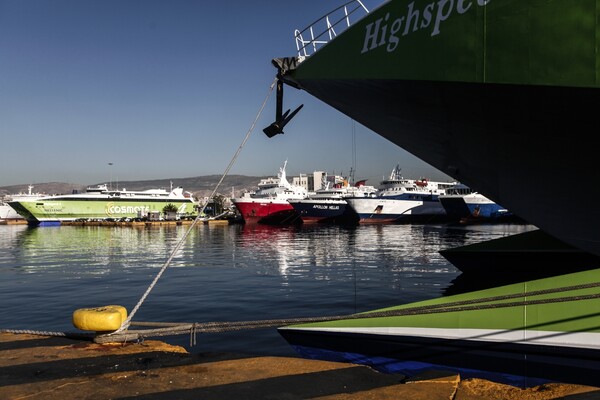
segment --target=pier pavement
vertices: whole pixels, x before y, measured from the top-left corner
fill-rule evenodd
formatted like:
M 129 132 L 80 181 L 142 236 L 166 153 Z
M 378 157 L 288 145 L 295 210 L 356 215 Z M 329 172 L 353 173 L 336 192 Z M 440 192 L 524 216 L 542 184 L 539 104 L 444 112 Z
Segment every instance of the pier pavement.
M 101 344 L 64 338 L 22 334 L 0 333 L 0 399 L 42 399 L 49 400 L 92 399 L 96 400 L 140 398 L 147 399 L 327 399 L 332 400 L 347 399 L 476 400 L 541 400 L 554 399 L 587 400 L 600 398 L 600 388 L 565 384 L 550 384 L 527 389 L 521 389 L 477 379 L 461 380 L 459 376 L 441 371 L 407 380 L 403 376 L 382 374 L 364 366 L 289 357 L 256 356 L 213 353 L 190 354 L 183 348 L 160 341 L 148 340 L 141 343 L 119 343 Z

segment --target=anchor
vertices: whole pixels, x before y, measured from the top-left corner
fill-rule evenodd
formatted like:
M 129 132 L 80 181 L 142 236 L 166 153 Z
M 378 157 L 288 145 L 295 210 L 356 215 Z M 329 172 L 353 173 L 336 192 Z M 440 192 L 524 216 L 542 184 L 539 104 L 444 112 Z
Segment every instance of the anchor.
M 278 76 L 276 92 L 276 120 L 272 124 L 262 130 L 270 139 L 277 134 L 284 134 L 283 129 L 289 122 L 300 110 L 303 106 L 303 104 L 297 107 L 294 111 L 290 113 L 290 108 L 284 113 L 282 113 L 283 105 L 283 82 L 280 76 Z

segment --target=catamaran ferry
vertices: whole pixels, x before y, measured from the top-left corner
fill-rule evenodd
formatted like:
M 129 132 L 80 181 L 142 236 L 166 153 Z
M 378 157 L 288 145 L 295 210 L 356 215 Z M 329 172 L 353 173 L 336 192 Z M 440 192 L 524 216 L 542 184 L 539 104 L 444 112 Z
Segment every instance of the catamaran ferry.
M 105 184 L 94 187 L 88 187 L 85 193 L 80 193 L 43 197 L 31 200 L 27 199 L 8 202 L 11 206 L 31 224 L 54 224 L 63 221 L 72 221 L 84 219 L 131 218 L 144 217 L 153 212 L 162 212 L 166 205 L 171 204 L 176 207 L 178 215 L 191 215 L 197 212 L 196 204 L 191 193 L 183 191 L 181 187 L 174 188 L 170 192 L 163 189 L 152 189 L 141 191 L 131 191 L 126 189 L 118 190 L 109 190 Z

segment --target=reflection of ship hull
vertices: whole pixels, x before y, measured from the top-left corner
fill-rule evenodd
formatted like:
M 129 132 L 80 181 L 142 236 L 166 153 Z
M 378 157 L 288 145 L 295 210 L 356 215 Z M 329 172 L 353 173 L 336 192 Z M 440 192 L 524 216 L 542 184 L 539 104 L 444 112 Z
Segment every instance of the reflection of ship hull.
M 316 200 L 310 199 L 300 199 L 298 200 L 289 200 L 290 203 L 299 215 L 303 223 L 345 223 L 355 221 L 355 214 L 349 209 L 346 201 L 342 199 Z
M 299 221 L 299 216 L 287 200 L 279 199 L 249 199 L 234 199 L 234 203 L 246 224 L 254 224 L 258 223 L 265 224 L 274 224 L 274 225 L 295 223 Z
M 383 315 L 372 318 L 356 318 L 291 326 L 278 329 L 282 336 L 304 357 L 370 365 L 381 371 L 412 376 L 431 370 L 453 371 L 460 374 L 461 378 L 478 377 L 526 387 L 553 381 L 595 385 L 600 371 L 600 349 L 597 344 L 600 340 L 600 314 L 594 312 L 600 305 L 598 286 L 587 286 L 591 282 L 597 281 L 600 270 L 592 270 L 572 274 L 457 295 L 374 311 L 379 312 L 397 312 L 396 316 Z
M 566 242 L 584 250 L 600 255 L 600 216 L 595 200 L 600 197 L 600 187 L 589 182 L 600 182 L 600 169 L 596 168 L 597 151 L 595 146 L 581 145 L 598 126 L 597 117 L 588 107 L 600 101 L 597 45 L 599 13 L 597 2 L 592 0 L 531 2 L 514 1 L 490 2 L 472 2 L 460 12 L 449 6 L 450 16 L 440 24 L 425 21 L 427 7 L 443 7 L 441 3 L 391 1 L 385 3 L 297 65 L 288 59 L 281 63 L 284 81 L 307 92 L 456 179 L 470 186 L 530 223 Z M 551 182 L 568 182 L 571 187 L 585 187 L 589 191 L 579 205 L 564 213 L 564 205 L 573 203 L 571 192 L 558 190 Z M 412 26 L 401 21 L 410 17 Z M 392 35 L 393 26 L 402 30 Z M 555 40 L 547 38 L 550 31 Z

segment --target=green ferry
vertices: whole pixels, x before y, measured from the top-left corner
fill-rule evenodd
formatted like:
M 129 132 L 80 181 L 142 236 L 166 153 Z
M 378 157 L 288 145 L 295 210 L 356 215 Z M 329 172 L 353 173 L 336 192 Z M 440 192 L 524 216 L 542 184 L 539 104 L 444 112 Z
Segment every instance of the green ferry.
M 9 204 L 32 225 L 45 225 L 58 224 L 62 221 L 66 221 L 106 219 L 141 218 L 157 212 L 162 213 L 164 208 L 169 204 L 174 205 L 177 214 L 187 216 L 197 214 L 197 205 L 191 193 L 183 191 L 180 186 L 169 191 L 162 189 L 152 189 L 140 191 L 124 190 L 109 190 L 106 185 L 100 185 L 96 187 L 88 187 L 85 193 L 78 193 L 66 195 L 59 195 L 43 197 L 31 200 L 22 200 L 9 202 Z

